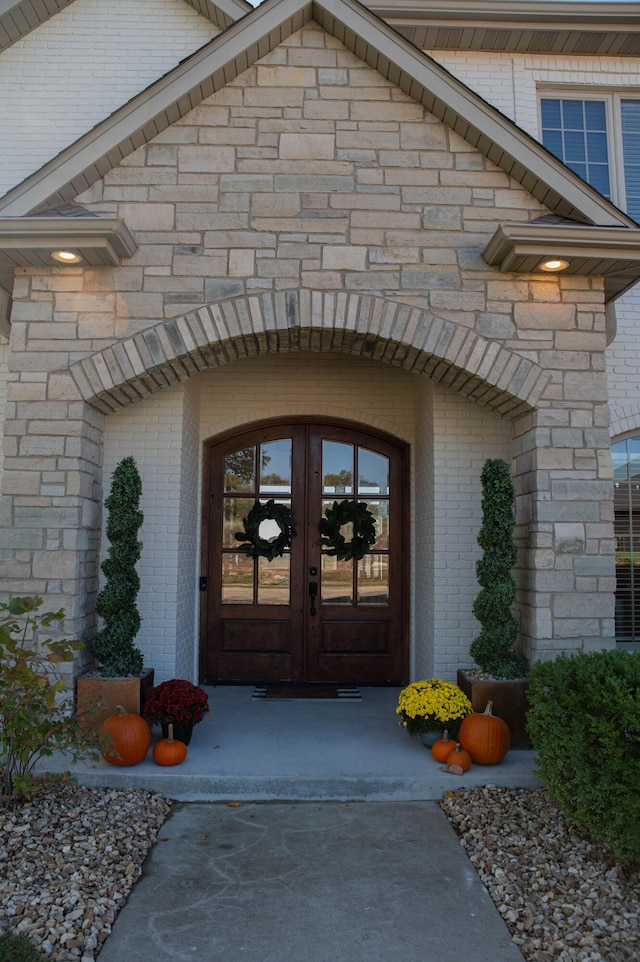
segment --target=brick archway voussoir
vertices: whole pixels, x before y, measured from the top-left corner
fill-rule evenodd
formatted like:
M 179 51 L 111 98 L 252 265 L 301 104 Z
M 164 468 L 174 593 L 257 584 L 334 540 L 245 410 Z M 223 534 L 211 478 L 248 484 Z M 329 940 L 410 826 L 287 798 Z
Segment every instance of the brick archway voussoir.
M 269 292 L 211 303 L 177 318 L 168 319 L 73 363 L 69 370 L 83 399 L 107 414 L 195 375 L 244 357 L 289 351 L 340 352 L 388 363 L 446 385 L 507 417 L 516 417 L 536 407 L 551 377 L 537 363 L 446 319 L 380 295 L 304 290 Z

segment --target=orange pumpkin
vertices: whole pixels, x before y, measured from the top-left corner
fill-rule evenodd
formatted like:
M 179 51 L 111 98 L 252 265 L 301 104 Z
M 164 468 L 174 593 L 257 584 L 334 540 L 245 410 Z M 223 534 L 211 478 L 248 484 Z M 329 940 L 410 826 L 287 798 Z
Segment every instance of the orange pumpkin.
M 436 741 L 431 749 L 433 757 L 437 762 L 446 762 L 448 756 L 455 748 L 456 744 L 455 740 L 448 738 L 448 730 L 444 730 L 442 738 Z
M 493 703 L 489 701 L 484 713 L 474 713 L 467 716 L 462 722 L 459 732 L 459 741 L 462 746 L 470 755 L 473 762 L 477 764 L 493 765 L 499 763 L 506 755 L 510 746 L 510 732 L 508 726 L 504 720 L 492 714 Z
M 448 767 L 459 766 L 463 771 L 468 771 L 472 763 L 471 757 L 467 751 L 463 749 L 458 742 L 455 749 L 449 753 L 446 759 L 446 763 Z
M 170 766 L 180 764 L 187 757 L 187 747 L 184 742 L 174 739 L 173 734 L 173 723 L 168 723 L 168 737 L 157 742 L 153 750 L 153 758 L 157 765 Z
M 119 766 L 129 766 L 138 764 L 145 758 L 151 742 L 151 731 L 147 722 L 139 715 L 127 713 L 123 706 L 116 706 L 117 714 L 109 716 L 104 722 L 102 728 L 103 733 L 111 736 L 111 745 L 101 753 L 103 758 L 111 764 Z

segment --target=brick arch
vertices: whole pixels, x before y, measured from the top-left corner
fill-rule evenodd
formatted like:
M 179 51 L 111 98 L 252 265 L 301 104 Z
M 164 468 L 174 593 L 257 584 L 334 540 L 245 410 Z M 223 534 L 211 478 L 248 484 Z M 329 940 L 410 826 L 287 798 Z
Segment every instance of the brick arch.
M 631 434 L 640 434 L 640 402 L 632 402 L 634 403 L 625 405 L 612 415 L 610 427 L 610 436 L 613 443 L 623 439 Z
M 386 362 L 447 385 L 506 416 L 515 417 L 535 407 L 551 378 L 538 364 L 453 322 L 379 295 L 339 292 L 301 290 L 236 297 L 206 305 L 182 316 L 161 322 L 72 364 L 69 370 L 83 399 L 107 414 L 199 373 L 244 357 L 285 351 L 338 352 Z

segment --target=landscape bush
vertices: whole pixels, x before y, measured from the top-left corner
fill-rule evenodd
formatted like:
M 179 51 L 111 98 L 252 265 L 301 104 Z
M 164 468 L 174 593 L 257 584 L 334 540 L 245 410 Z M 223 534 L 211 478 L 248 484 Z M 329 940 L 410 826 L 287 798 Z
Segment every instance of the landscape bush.
M 640 863 L 640 654 L 616 649 L 590 653 L 563 654 L 552 661 L 536 663 L 532 668 L 529 695 L 528 729 L 537 757 L 537 771 L 545 781 L 548 793 L 560 806 L 570 823 L 586 835 L 609 846 L 616 856 Z
M 0 962 L 44 962 L 48 957 L 38 949 L 23 936 L 6 933 L 0 937 Z
M 96 750 L 102 743 L 99 737 L 70 714 L 72 698 L 64 696 L 64 681 L 55 669 L 60 663 L 73 661 L 74 652 L 84 647 L 82 642 L 43 637 L 43 629 L 64 618 L 64 611 L 37 613 L 44 600 L 36 595 L 0 603 L 0 803 L 9 808 L 39 790 L 41 779 L 34 773 L 39 760 L 58 751 L 68 752 L 74 761 L 86 755 L 98 757 Z

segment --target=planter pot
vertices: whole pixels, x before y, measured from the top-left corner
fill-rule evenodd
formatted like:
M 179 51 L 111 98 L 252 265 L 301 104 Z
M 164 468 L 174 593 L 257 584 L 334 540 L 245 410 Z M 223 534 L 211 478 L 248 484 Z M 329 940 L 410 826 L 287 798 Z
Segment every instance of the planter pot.
M 529 709 L 528 690 L 531 680 L 527 678 L 500 680 L 481 680 L 470 677 L 462 670 L 457 671 L 457 684 L 471 701 L 474 711 L 480 713 L 484 712 L 488 701 L 493 701 L 493 714 L 503 719 L 509 727 L 511 736 L 511 749 L 530 749 L 532 746 L 526 730 L 526 713 Z
M 428 732 L 424 732 L 419 735 L 421 741 L 424 746 L 430 749 L 434 745 L 436 741 L 442 737 L 442 731 L 432 731 Z M 455 742 L 452 742 L 452 748 L 455 747 Z
M 190 742 L 194 727 L 192 722 L 183 722 L 181 723 L 173 722 L 173 735 L 174 739 L 182 742 L 187 746 Z M 161 726 L 163 738 L 168 738 L 169 734 L 168 727 L 170 723 L 163 723 Z
M 104 678 L 92 672 L 78 678 L 76 685 L 76 714 L 95 730 L 100 730 L 105 719 L 116 712 L 116 705 L 121 705 L 128 713 L 141 715 L 147 693 L 154 685 L 154 669 L 145 669 L 140 676 L 113 678 Z M 95 713 L 91 711 L 92 706 L 100 705 Z

